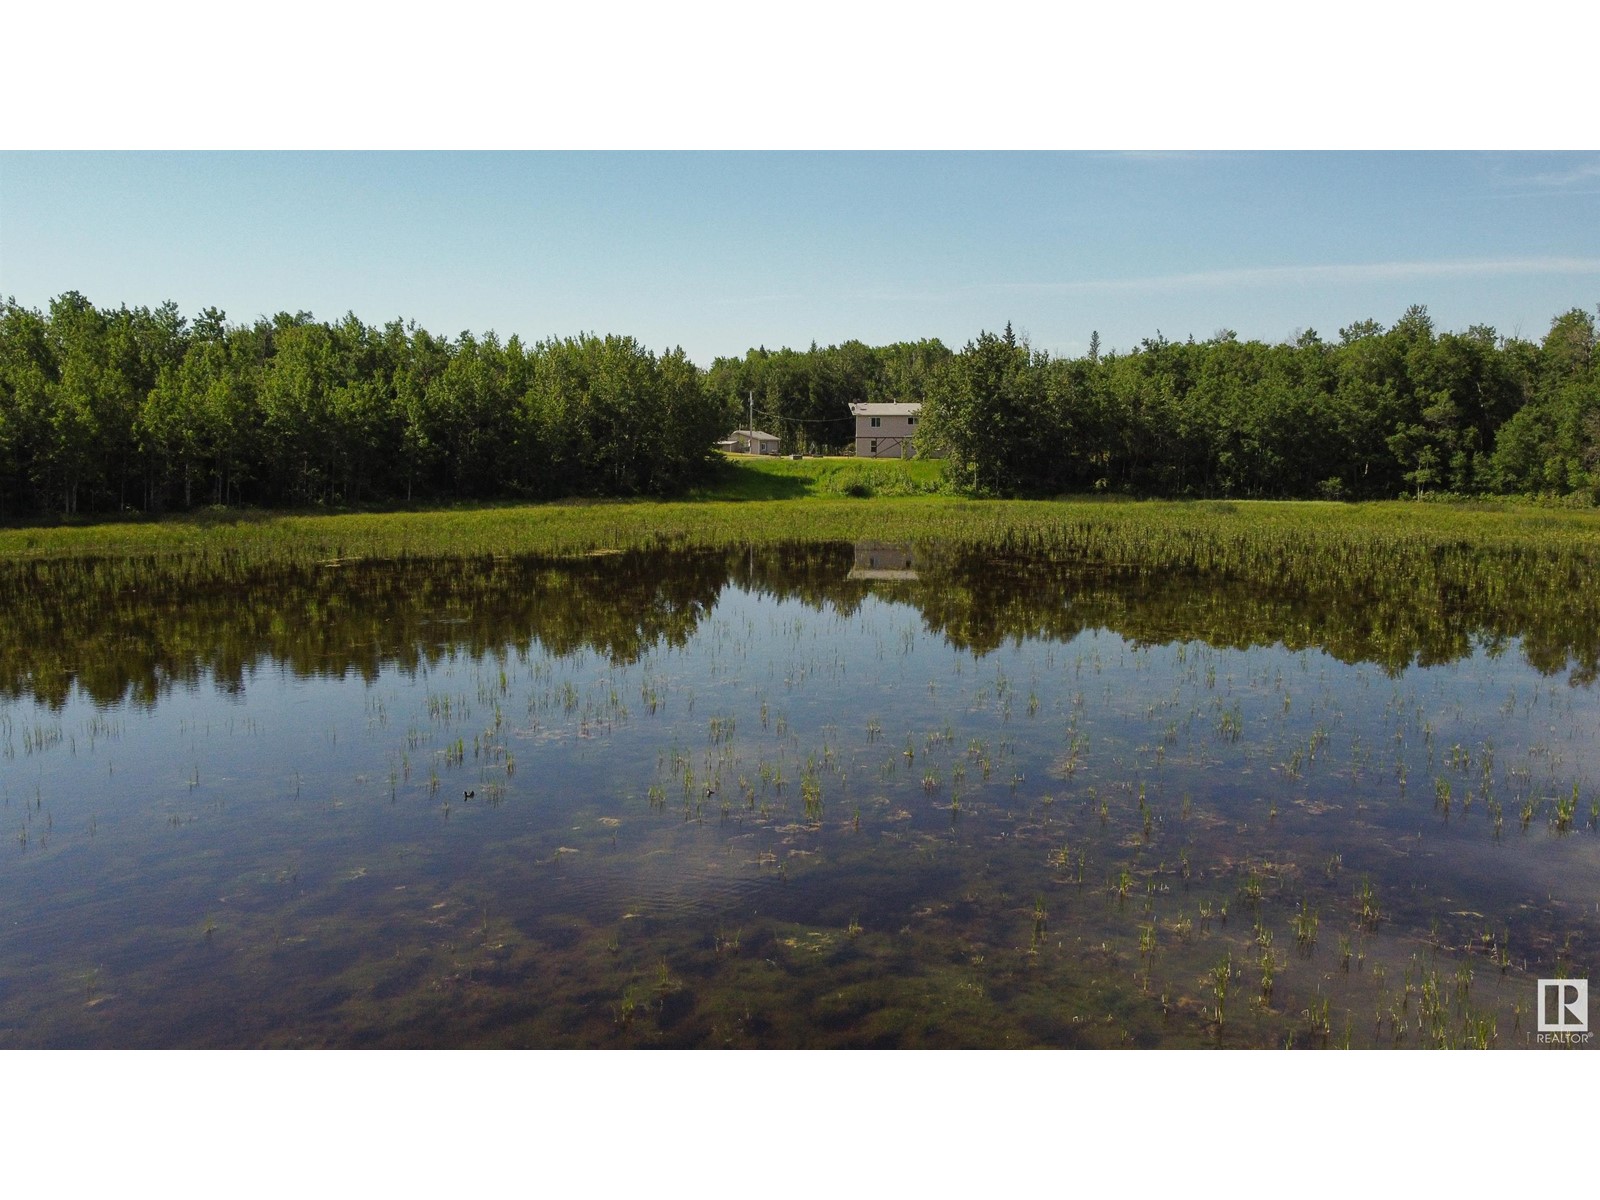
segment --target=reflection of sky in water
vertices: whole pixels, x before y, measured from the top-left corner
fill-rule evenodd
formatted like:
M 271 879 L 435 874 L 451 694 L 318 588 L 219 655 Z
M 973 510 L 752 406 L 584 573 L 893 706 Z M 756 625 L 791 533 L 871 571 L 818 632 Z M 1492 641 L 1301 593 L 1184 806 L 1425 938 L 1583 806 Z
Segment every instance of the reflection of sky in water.
M 374 685 L 349 670 L 342 677 L 304 676 L 264 665 L 247 674 L 242 695 L 203 684 L 175 688 L 152 707 L 98 710 L 77 695 L 57 714 L 26 703 L 6 704 L 15 749 L 25 727 L 59 727 L 65 739 L 41 754 L 16 753 L 6 772 L 5 791 L 16 801 L 38 788 L 121 799 L 151 798 L 189 785 L 197 769 L 205 786 L 238 785 L 245 791 L 292 790 L 295 777 L 325 781 L 389 771 L 412 730 L 433 737 L 412 756 L 413 773 L 440 747 L 442 725 L 428 716 L 430 695 L 454 704 L 451 738 L 484 731 L 497 700 L 510 738 L 561 745 L 604 691 L 615 688 L 630 713 L 626 723 L 598 722 L 612 744 L 702 734 L 710 716 L 739 714 L 741 734 L 761 702 L 808 738 L 837 727 L 839 740 L 852 745 L 870 717 L 883 722 L 886 740 L 913 738 L 954 723 L 969 737 L 1008 737 L 1028 763 L 1046 768 L 1061 750 L 1067 720 L 1091 742 L 1102 739 L 1125 771 L 1154 770 L 1150 752 L 1174 723 L 1209 766 L 1269 772 L 1275 753 L 1325 733 L 1323 758 L 1362 762 L 1359 778 L 1369 786 L 1404 760 L 1414 792 L 1429 782 L 1425 725 L 1431 728 L 1435 776 L 1456 745 L 1476 758 L 1484 744 L 1494 747 L 1497 773 L 1521 765 L 1546 787 L 1600 775 L 1600 695 L 1533 671 L 1515 650 L 1389 675 L 1371 664 L 1348 666 L 1315 652 L 1262 646 L 1234 652 L 1192 643 L 1137 648 L 1104 631 L 1088 632 L 1065 644 L 1014 641 L 985 656 L 954 649 L 908 605 L 870 595 L 848 616 L 729 587 L 685 649 L 657 646 L 636 663 L 617 666 L 588 651 L 564 657 L 542 683 L 513 655 L 505 667 L 514 684 L 508 695 L 497 693 L 498 658 L 457 653 L 414 672 L 387 667 Z M 527 710 L 569 680 L 583 699 L 577 712 Z M 1235 747 L 1213 737 L 1219 714 L 1235 710 L 1244 730 Z M 1340 777 L 1310 769 L 1288 788 L 1314 794 Z M 646 717 L 639 688 L 653 679 L 662 695 L 659 713 Z M 97 712 L 120 732 L 88 746 Z
M 206 685 L 176 688 L 152 707 L 100 710 L 76 696 L 57 714 L 24 702 L 5 705 L 15 754 L 4 766 L 6 840 L 0 902 L 15 917 L 0 946 L 47 978 L 53 956 L 84 962 L 164 953 L 153 929 L 192 928 L 223 902 L 288 873 L 328 892 L 324 910 L 365 902 L 334 885 L 414 854 L 389 889 L 470 880 L 486 895 L 529 893 L 528 865 L 586 852 L 597 864 L 544 883 L 530 904 L 575 905 L 610 921 L 632 907 L 668 913 L 749 899 L 763 879 L 748 868 L 775 839 L 764 827 L 651 821 L 643 810 L 647 788 L 660 786 L 671 814 L 695 802 L 714 812 L 767 764 L 782 765 L 792 809 L 803 765 L 832 749 L 841 771 L 823 784 L 836 818 L 879 799 L 914 810 L 916 829 L 949 830 L 927 793 L 946 804 L 961 771 L 971 817 L 959 837 L 1002 837 L 983 822 L 1040 802 L 1085 806 L 1091 789 L 1126 815 L 1141 784 L 1169 824 L 1184 795 L 1239 855 L 1293 855 L 1309 865 L 1340 853 L 1348 868 L 1498 923 L 1529 896 L 1552 898 L 1588 925 L 1600 857 L 1586 824 L 1600 774 L 1600 695 L 1536 673 L 1516 650 L 1398 674 L 1277 646 L 1223 651 L 1195 643 L 1137 647 L 1101 630 L 1062 643 L 1010 642 L 984 656 L 954 648 L 889 588 L 848 615 L 727 587 L 686 648 L 657 646 L 629 665 L 587 651 L 560 658 L 454 654 L 409 674 L 389 666 L 379 678 L 301 676 L 259 665 L 235 696 Z M 615 812 L 632 857 L 599 858 L 593 822 Z M 1578 783 L 1581 798 L 1573 837 L 1550 835 L 1550 805 Z M 1480 764 L 1492 746 L 1492 790 L 1505 809 L 1502 837 L 1492 838 Z M 31 755 L 21 750 L 23 727 L 59 727 L 62 739 Z M 1520 791 L 1544 805 L 1524 834 L 1512 795 Z M 711 719 L 734 717 L 736 732 L 725 750 L 707 738 Z M 664 757 L 677 750 L 696 776 L 690 796 Z M 1441 780 L 1452 789 L 1448 818 L 1435 803 Z M 494 744 L 516 757 L 514 774 L 488 752 Z M 977 746 L 998 765 L 981 782 Z M 649 836 L 679 857 L 648 852 Z M 460 737 L 463 762 L 446 757 Z

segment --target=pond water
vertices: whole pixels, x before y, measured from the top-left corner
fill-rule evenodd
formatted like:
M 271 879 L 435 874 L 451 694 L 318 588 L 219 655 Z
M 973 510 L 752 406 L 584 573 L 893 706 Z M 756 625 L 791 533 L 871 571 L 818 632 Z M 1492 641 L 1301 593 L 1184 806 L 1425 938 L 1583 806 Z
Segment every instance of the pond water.
M 779 550 L 610 555 L 566 563 L 527 560 L 338 564 L 195 581 L 11 574 L 0 714 L 0 1047 L 827 1047 L 1533 1046 L 1541 978 L 1591 978 L 1600 938 L 1600 703 L 1587 635 L 1418 599 L 1413 610 L 1374 605 L 1368 580 L 1339 595 L 1274 595 L 1270 586 L 922 547 L 812 545 Z

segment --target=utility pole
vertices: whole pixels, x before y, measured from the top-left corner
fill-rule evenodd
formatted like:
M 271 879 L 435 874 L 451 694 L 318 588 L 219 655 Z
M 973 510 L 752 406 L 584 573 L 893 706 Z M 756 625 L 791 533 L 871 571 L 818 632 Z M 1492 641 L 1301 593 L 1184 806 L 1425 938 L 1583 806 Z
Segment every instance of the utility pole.
M 747 427 L 750 432 L 754 433 L 753 412 L 753 389 L 749 389 L 747 392 L 749 404 L 749 418 Z

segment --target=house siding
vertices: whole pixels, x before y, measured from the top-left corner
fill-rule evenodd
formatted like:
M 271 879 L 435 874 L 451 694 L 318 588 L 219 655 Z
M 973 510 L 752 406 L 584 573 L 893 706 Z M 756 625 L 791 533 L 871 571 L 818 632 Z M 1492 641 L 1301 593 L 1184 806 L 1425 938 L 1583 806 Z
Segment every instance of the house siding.
M 909 458 L 915 455 L 915 440 L 921 408 L 921 404 L 863 404 L 851 406 L 856 422 L 855 452 L 858 457 L 887 458 Z

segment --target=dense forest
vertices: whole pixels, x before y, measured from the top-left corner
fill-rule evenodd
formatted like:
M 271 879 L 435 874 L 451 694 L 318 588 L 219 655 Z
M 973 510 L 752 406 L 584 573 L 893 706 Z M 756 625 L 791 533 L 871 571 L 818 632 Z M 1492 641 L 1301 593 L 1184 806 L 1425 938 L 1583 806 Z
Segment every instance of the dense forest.
M 302 313 L 231 326 L 221 312 L 208 308 L 191 326 L 170 302 L 155 309 L 100 310 L 75 292 L 54 299 L 44 315 L 8 301 L 0 315 L 0 515 L 137 509 L 154 512 L 205 504 L 306 506 L 400 500 L 659 494 L 678 492 L 705 473 L 715 440 L 729 427 L 725 407 L 706 390 L 704 374 L 678 350 L 657 356 L 627 337 L 587 335 L 535 344 L 464 333 L 452 341 L 399 321 L 374 329 L 351 315 L 333 325 Z
M 1492 328 L 1474 325 L 1464 333 L 1436 333 L 1425 309 L 1414 305 L 1389 330 L 1370 319 L 1345 327 L 1334 345 L 1308 330 L 1290 343 L 1270 345 L 1222 332 L 1205 342 L 1146 339 L 1130 353 L 1053 360 L 1006 332 L 981 334 L 930 385 L 921 438 L 943 447 L 953 484 L 970 491 L 1002 495 L 1112 490 L 1163 496 L 1386 498 L 1427 492 L 1574 495 L 1600 500 L 1600 369 L 1594 316 L 1576 308 L 1556 318 L 1540 343 L 1498 336 Z
M 863 400 L 924 400 L 921 452 L 945 456 L 952 486 L 983 495 L 1108 491 L 1168 496 L 1373 498 L 1426 492 L 1544 494 L 1600 499 L 1600 369 L 1594 317 L 1579 308 L 1558 316 L 1540 342 L 1501 336 L 1485 326 L 1438 334 L 1424 308 L 1412 307 L 1389 329 L 1369 319 L 1342 329 L 1335 344 L 1308 330 L 1289 344 L 1242 341 L 1226 330 L 1203 342 L 1148 338 L 1132 350 L 1055 359 L 1012 335 L 984 333 L 956 354 L 934 339 L 872 348 L 858 341 L 804 351 L 755 349 L 700 370 L 679 349 L 657 355 L 628 337 L 585 335 L 530 344 L 489 334 L 440 338 L 410 323 L 319 322 L 306 312 L 232 325 L 214 308 L 189 321 L 175 307 L 99 309 L 78 293 L 62 294 L 43 313 L 7 300 L 0 312 L 0 519 L 55 513 L 175 510 L 207 505 L 311 506 L 466 499 L 675 494 L 707 476 L 718 437 L 750 420 L 780 437 L 785 452 L 849 447 L 854 432 L 848 404 Z

